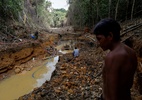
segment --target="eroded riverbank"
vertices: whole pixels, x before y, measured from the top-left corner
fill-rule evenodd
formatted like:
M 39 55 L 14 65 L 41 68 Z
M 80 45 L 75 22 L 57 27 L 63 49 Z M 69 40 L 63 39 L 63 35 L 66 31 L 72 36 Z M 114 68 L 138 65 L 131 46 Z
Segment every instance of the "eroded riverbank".
M 34 67 L 31 71 L 23 71 L 22 73 L 14 75 L 0 82 L 0 91 L 1 97 L 0 95 L 0 100 L 13 100 L 17 99 L 21 96 L 26 94 L 32 91 L 34 90 L 32 89 L 42 86 L 43 82 L 44 84 L 47 79 L 49 81 L 51 77 L 52 73 L 55 69 L 55 66 L 58 61 L 59 57 L 60 56 L 56 56 L 56 57 L 51 58 L 45 61 L 43 61 L 42 65 Z
M 94 42 L 90 41 L 84 36 L 85 37 L 81 36 L 77 39 L 79 40 L 80 38 L 80 41 L 76 44 L 78 45 L 80 50 L 80 54 L 78 58 L 73 58 L 72 53 L 66 54 L 62 56 L 60 56 L 60 59 L 58 63 L 57 64 L 56 68 L 50 81 L 47 81 L 39 88 L 34 89 L 34 91 L 19 98 L 18 100 L 29 100 L 27 99 L 36 100 L 98 100 L 102 92 L 102 77 L 101 73 L 104 62 L 103 63 L 105 55 L 109 52 L 103 52 L 99 47 L 98 48 Z M 136 75 L 134 82 L 134 85 L 131 90 L 133 100 L 141 100 L 142 97 L 141 96 L 139 93 L 138 89 L 136 86 L 137 82 L 138 84 L 137 77 Z
M 17 100 L 57 100 L 61 99 L 62 100 L 66 99 L 71 100 L 87 100 L 97 100 L 97 98 L 101 95 L 102 91 L 102 87 L 101 72 L 103 64 L 103 60 L 107 52 L 103 52 L 100 48 L 96 46 L 95 41 L 92 41 L 85 36 L 86 35 L 76 34 L 78 35 L 72 34 L 63 34 L 59 41 L 55 43 L 57 44 L 63 41 L 70 41 L 70 39 L 75 39 L 76 41 L 77 39 L 76 44 L 80 50 L 80 56 L 77 58 L 73 58 L 72 53 L 61 55 L 59 54 L 60 58 L 55 70 L 53 73 L 50 81 L 46 81 L 41 87 L 35 89 L 29 93 L 23 96 L 19 97 L 19 99 Z M 136 87 L 134 86 L 133 85 L 132 92 L 132 97 L 136 100 L 140 100 L 141 97 Z M 67 45 L 64 45 L 64 48 L 60 48 L 59 51 L 61 51 L 65 49 L 71 48 L 73 48 Z M 94 38 L 92 34 L 87 34 L 91 37 Z M 137 82 L 135 79 L 135 84 L 136 86 Z M 50 51 L 50 47 L 49 45 L 49 49 Z M 53 54 L 52 51 L 51 54 Z
M 31 92 L 35 88 L 39 88 L 37 87 L 43 86 L 41 85 L 47 81 L 50 81 L 53 71 L 56 69 L 56 63 L 58 63 L 59 58 L 58 53 L 63 54 L 68 53 L 73 51 L 71 50 L 61 50 L 63 47 L 70 44 L 70 42 L 62 42 L 64 43 L 60 43 L 60 45 L 56 46 L 55 49 L 54 48 L 49 46 L 47 49 L 49 49 L 54 50 L 49 53 L 51 53 L 51 56 L 48 56 L 48 52 L 45 52 L 45 57 L 42 58 L 44 59 L 36 58 L 32 58 L 32 59 L 27 65 L 28 70 L 23 70 L 21 73 L 10 76 L 7 78 L 3 79 L 0 83 L 0 93 L 2 96 L 1 95 L 0 100 L 14 100 L 21 96 Z M 34 64 L 32 66 L 32 63 L 36 63 Z M 10 96 L 7 96 L 8 95 Z

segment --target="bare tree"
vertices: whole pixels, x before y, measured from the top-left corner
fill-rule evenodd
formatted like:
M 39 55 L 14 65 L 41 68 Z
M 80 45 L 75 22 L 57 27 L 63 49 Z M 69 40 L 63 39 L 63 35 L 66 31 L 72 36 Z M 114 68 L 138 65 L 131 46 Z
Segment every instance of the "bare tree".
M 129 1 L 130 0 L 126 0 L 126 4 L 127 2 L 126 7 L 126 13 L 125 20 L 127 20 L 128 11 Z
M 115 19 L 116 21 L 118 11 L 119 1 L 120 0 L 117 0 L 117 2 L 115 10 Z
M 97 21 L 99 17 L 99 9 L 98 0 L 96 0 L 96 5 L 97 9 L 96 7 L 97 17 Z
M 135 0 L 133 0 L 133 2 L 131 12 L 131 21 L 133 18 L 134 8 L 135 4 Z
M 109 0 L 109 11 L 108 16 L 110 19 L 111 11 L 111 0 Z

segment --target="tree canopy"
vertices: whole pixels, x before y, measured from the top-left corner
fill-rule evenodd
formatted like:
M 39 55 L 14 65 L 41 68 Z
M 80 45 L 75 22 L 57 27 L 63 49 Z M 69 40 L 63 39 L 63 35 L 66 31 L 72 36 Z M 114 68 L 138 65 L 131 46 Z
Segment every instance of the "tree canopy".
M 21 21 L 25 22 L 23 23 L 29 25 L 29 23 L 32 23 L 32 27 L 35 23 L 37 27 L 38 26 L 41 25 L 41 27 L 46 26 L 54 26 L 52 27 L 62 26 L 66 23 L 67 25 L 71 25 L 75 27 L 85 27 L 83 26 L 91 27 L 98 21 L 103 18 L 111 18 L 115 19 L 119 21 L 131 20 L 135 18 L 142 17 L 142 0 L 67 0 L 68 4 L 69 4 L 69 8 L 67 11 L 64 9 L 63 8 L 59 9 L 54 9 L 52 8 L 52 4 L 50 1 L 46 0 L 0 0 L 0 18 L 4 19 L 5 20 L 10 19 L 19 21 L 23 22 Z
M 68 21 L 67 23 L 76 27 L 82 27 L 86 26 L 91 27 L 98 21 L 103 18 L 111 18 L 115 19 L 119 21 L 131 20 L 135 18 L 142 17 L 142 0 L 68 0 L 68 2 L 70 5 L 67 16 L 68 16 Z

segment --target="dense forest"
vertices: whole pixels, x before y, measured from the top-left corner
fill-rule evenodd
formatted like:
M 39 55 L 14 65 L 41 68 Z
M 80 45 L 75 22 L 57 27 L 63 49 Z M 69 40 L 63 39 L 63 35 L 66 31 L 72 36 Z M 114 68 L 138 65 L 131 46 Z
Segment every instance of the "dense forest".
M 108 18 L 113 18 L 121 22 L 127 20 L 131 20 L 135 18 L 139 18 L 142 17 L 142 0 L 67 0 L 68 5 L 69 3 L 69 8 L 67 12 L 65 9 L 54 9 L 52 8 L 52 4 L 50 1 L 46 0 L 1 0 L 0 3 L 0 13 L 1 23 L 8 22 L 9 22 L 9 20 L 15 21 L 21 23 L 23 23 L 23 25 L 27 25 L 34 28 L 37 27 L 47 28 L 50 27 L 59 27 L 65 25 L 72 25 L 72 26 L 81 28 L 86 26 L 91 28 L 96 22 L 103 18 L 110 17 Z
M 0 15 L 1 23 L 3 24 L 7 24 L 4 22 L 9 22 L 9 21 L 21 23 L 25 26 L 28 26 L 32 28 L 37 28 L 35 27 L 42 28 L 47 28 L 51 26 L 56 27 L 62 25 L 66 19 L 65 16 L 67 12 L 65 9 L 53 9 L 52 6 L 51 2 L 50 2 L 46 0 L 1 0 L 0 3 Z
M 68 23 L 78 27 L 87 26 L 91 27 L 98 21 L 103 18 L 113 18 L 121 22 L 127 20 L 131 20 L 135 18 L 142 17 L 142 0 L 69 0 L 68 2 L 70 5 L 69 10 L 67 15 L 68 19 Z

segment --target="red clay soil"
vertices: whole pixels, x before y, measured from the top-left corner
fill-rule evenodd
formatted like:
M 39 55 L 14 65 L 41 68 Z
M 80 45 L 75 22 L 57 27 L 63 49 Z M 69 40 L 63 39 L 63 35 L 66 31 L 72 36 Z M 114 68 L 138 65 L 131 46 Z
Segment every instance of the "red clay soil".
M 53 74 L 51 81 L 49 82 L 44 83 L 41 87 L 35 89 L 30 93 L 26 95 L 19 98 L 19 100 L 54 100 L 65 99 L 72 100 L 70 99 L 77 100 L 81 100 L 85 99 L 89 100 L 94 99 L 92 100 L 97 100 L 97 97 L 101 95 L 102 89 L 102 84 L 101 75 L 95 76 L 101 71 L 103 63 L 103 58 L 106 54 L 101 51 L 101 49 L 91 45 L 93 45 L 90 40 L 85 37 L 85 34 L 80 34 L 76 36 L 77 35 L 64 34 L 66 35 L 62 35 L 63 40 L 70 40 L 72 36 L 72 38 L 76 38 L 80 42 L 77 44 L 81 50 L 80 55 L 77 59 L 73 59 L 72 54 L 66 54 L 60 57 L 60 60 L 58 64 L 57 63 L 57 68 Z M 2 48 L 0 51 L 0 80 L 9 76 L 13 74 L 19 73 L 25 70 L 29 70 L 29 67 L 26 66 L 27 62 L 31 62 L 32 58 L 39 59 L 39 60 L 40 61 L 33 64 L 32 62 L 31 65 L 33 66 L 41 63 L 40 60 L 46 56 L 50 56 L 51 55 L 45 51 L 46 47 L 48 47 L 55 46 L 59 39 L 58 34 L 54 34 L 54 33 L 47 34 L 47 32 L 43 31 L 43 32 L 38 40 L 26 40 L 22 42 L 20 42 L 15 45 L 10 46 L 6 45 L 0 45 Z M 134 99 L 135 100 L 142 100 L 142 95 L 141 97 L 142 91 L 142 58 L 141 53 L 142 51 L 140 51 L 142 46 L 141 45 L 142 42 L 136 39 L 134 39 L 134 48 L 137 53 L 139 62 L 137 71 L 134 82 L 134 85 L 132 89 L 132 95 Z M 92 37 L 94 37 L 92 35 L 88 34 Z
M 28 68 L 28 66 L 26 67 L 21 66 L 22 64 L 26 64 L 27 62 L 31 61 L 32 58 L 41 59 L 45 57 L 46 56 L 51 55 L 46 52 L 46 47 L 54 46 L 56 44 L 54 43 L 57 39 L 58 38 L 56 34 L 49 34 L 45 33 L 47 34 L 42 34 L 42 38 L 41 35 L 38 40 L 34 40 L 30 39 L 28 40 L 24 40 L 21 42 L 15 43 L 17 44 L 12 44 L 12 46 L 7 44 L 0 45 L 1 46 L 0 55 L 1 55 L 0 58 L 0 80 L 6 77 L 3 77 L 3 74 L 7 74 L 6 76 L 10 76 L 8 74 L 13 73 L 19 73 Z M 15 66 L 20 66 L 17 68 L 15 68 Z

